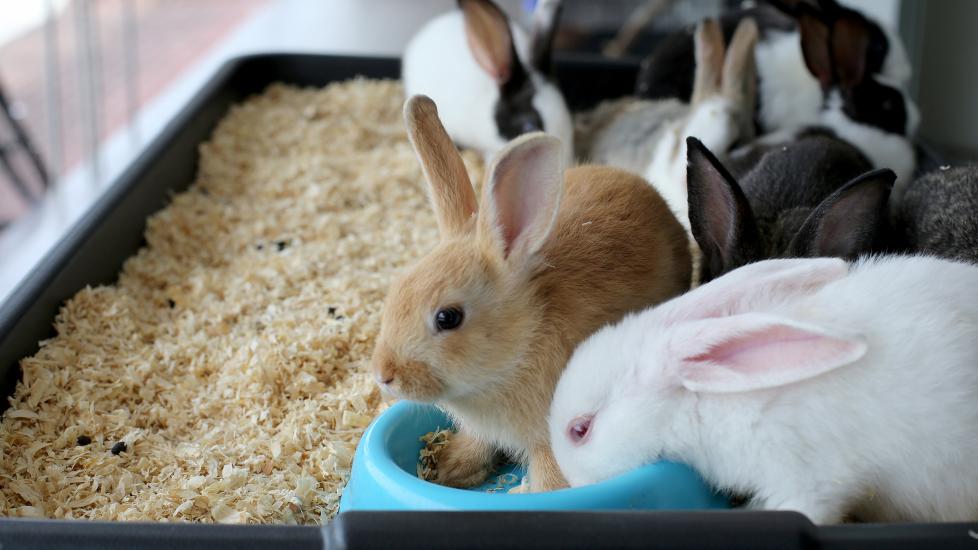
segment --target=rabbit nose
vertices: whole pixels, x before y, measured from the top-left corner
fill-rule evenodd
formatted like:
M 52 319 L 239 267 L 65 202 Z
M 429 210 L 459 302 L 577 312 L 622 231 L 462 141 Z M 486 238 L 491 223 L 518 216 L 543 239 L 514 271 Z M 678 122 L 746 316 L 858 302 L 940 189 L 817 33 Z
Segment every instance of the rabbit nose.
M 375 378 L 380 385 L 385 386 L 389 386 L 395 379 L 394 367 L 392 363 L 386 362 L 380 366 L 376 373 Z
M 378 347 L 375 353 L 374 360 L 374 369 L 375 379 L 380 386 L 388 386 L 395 380 L 396 363 L 392 353 L 385 347 Z

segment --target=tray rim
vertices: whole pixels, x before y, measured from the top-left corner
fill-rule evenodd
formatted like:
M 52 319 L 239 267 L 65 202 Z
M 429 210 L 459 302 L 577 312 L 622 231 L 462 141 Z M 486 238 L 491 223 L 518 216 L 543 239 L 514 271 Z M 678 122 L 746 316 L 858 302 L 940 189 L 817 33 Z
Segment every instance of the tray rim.
M 529 514 L 548 525 L 553 523 L 567 526 L 572 537 L 582 514 L 592 517 L 633 517 L 637 514 L 645 516 L 650 526 L 666 526 L 678 520 L 700 526 L 684 540 L 673 539 L 674 543 L 697 547 L 720 514 L 732 514 L 747 521 L 732 530 L 743 537 L 762 536 L 774 525 L 791 524 L 793 537 L 780 541 L 787 547 L 837 546 L 846 548 L 869 542 L 909 547 L 939 540 L 943 547 L 957 546 L 975 548 L 978 523 L 916 523 L 815 526 L 803 516 L 794 512 L 703 511 L 482 512 L 344 512 L 323 526 L 286 526 L 279 524 L 234 526 L 214 524 L 73 520 L 0 517 L 0 546 L 5 548 L 10 540 L 23 542 L 29 534 L 30 546 L 41 548 L 76 548 L 85 541 L 83 537 L 111 534 L 120 547 L 128 542 L 163 548 L 180 541 L 191 543 L 191 547 L 214 547 L 215 537 L 233 547 L 273 548 L 289 542 L 309 548 L 336 545 L 345 546 L 367 535 L 368 529 L 390 522 L 413 524 L 419 537 L 429 531 L 433 522 L 453 524 L 462 516 L 475 514 L 500 518 L 501 523 Z M 183 128 L 246 64 L 262 60 L 312 58 L 348 63 L 367 62 L 396 62 L 396 58 L 386 56 L 317 54 L 313 53 L 263 52 L 232 57 L 222 64 L 128 166 L 108 185 L 102 194 L 13 289 L 0 305 L 0 344 L 87 239 L 93 235 L 106 215 L 114 210 L 139 183 L 141 177 L 162 153 L 172 145 Z M 584 55 L 557 55 L 557 62 L 594 62 L 600 57 Z M 611 68 L 627 69 L 636 66 L 633 60 L 601 60 Z M 474 536 L 490 536 L 488 531 L 471 531 Z M 174 538 L 150 540 L 150 536 L 178 536 Z M 754 548 L 752 538 L 740 541 Z M 391 538 L 389 542 L 404 543 L 405 539 Z M 622 543 L 621 538 L 608 541 Z

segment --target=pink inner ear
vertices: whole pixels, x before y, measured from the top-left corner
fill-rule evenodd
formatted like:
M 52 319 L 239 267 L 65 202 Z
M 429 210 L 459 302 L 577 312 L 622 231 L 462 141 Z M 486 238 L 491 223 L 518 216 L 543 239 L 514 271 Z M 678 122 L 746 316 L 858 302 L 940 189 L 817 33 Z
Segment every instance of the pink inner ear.
M 808 355 L 821 353 L 822 338 L 818 336 L 799 334 L 790 327 L 774 326 L 764 333 L 756 335 L 746 341 L 732 340 L 722 342 L 704 353 L 691 358 L 691 361 L 714 363 L 745 374 L 750 374 L 776 368 L 790 359 L 797 353 Z
M 815 329 L 779 322 L 765 322 L 751 327 L 751 314 L 707 321 L 716 326 L 720 341 L 707 349 L 684 359 L 681 364 L 681 374 L 684 386 L 693 391 L 714 392 L 734 392 L 776 387 L 810 378 L 855 361 L 865 353 L 866 345 L 861 340 L 831 336 Z M 738 332 L 722 334 L 726 327 Z
M 828 88 L 832 83 L 834 78 L 829 40 L 829 30 L 827 26 L 817 15 L 810 13 L 805 9 L 797 16 L 801 32 L 801 43 L 804 59 L 809 72 L 819 80 L 823 88 Z
M 796 258 L 769 260 L 748 264 L 725 274 L 672 301 L 667 307 L 669 323 L 674 323 L 720 317 L 751 312 L 772 303 L 779 303 L 816 292 L 823 287 L 846 276 L 848 272 L 848 264 L 840 258 Z
M 530 252 L 539 247 L 553 218 L 563 180 L 560 164 L 559 142 L 552 138 L 536 139 L 532 142 L 525 142 L 502 156 L 494 168 L 492 176 L 492 195 L 495 206 L 496 222 L 502 235 L 504 256 L 508 258 L 518 247 Z
M 546 198 L 546 190 L 539 180 L 528 174 L 525 180 L 526 184 L 521 186 L 514 178 L 507 178 L 501 181 L 496 190 L 496 200 L 499 218 L 499 223 L 503 232 L 504 246 L 504 257 L 508 257 L 515 243 L 522 233 L 530 229 L 535 219 L 535 215 L 540 213 Z
M 465 23 L 467 43 L 477 63 L 501 86 L 509 80 L 512 60 L 514 52 L 508 20 L 496 5 L 489 1 L 469 0 L 461 3 Z
M 840 84 L 844 87 L 854 87 L 864 79 L 866 60 L 866 54 L 869 43 L 869 38 L 865 23 L 859 18 L 852 16 L 848 16 L 839 19 L 833 26 L 831 50 Z

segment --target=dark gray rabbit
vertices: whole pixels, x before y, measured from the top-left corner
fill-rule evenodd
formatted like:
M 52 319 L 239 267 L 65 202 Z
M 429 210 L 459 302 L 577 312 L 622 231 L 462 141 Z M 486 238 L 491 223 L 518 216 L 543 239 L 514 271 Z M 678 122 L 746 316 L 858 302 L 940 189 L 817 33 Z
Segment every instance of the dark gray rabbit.
M 890 170 L 872 170 L 872 166 L 859 150 L 823 131 L 810 131 L 801 134 L 792 142 L 747 152 L 748 161 L 738 162 L 736 151 L 731 157 L 741 177 L 736 179 L 698 139 L 687 138 L 687 181 L 691 231 L 703 254 L 702 283 L 743 265 L 768 258 L 834 256 L 852 259 L 860 254 L 882 248 L 887 231 L 887 202 L 896 175 Z
M 933 171 L 918 178 L 910 184 L 894 208 L 894 228 L 898 247 L 910 252 L 931 254 L 946 258 L 978 263 L 978 165 L 972 164 L 953 168 L 947 167 Z
M 451 137 L 458 145 L 478 150 L 488 159 L 519 135 L 535 131 L 545 131 L 561 139 L 566 163 L 571 164 L 573 159 L 573 123 L 563 96 L 554 79 L 551 53 L 560 9 L 560 0 L 540 0 L 534 11 L 533 29 L 530 35 L 509 19 L 505 12 L 491 0 L 457 0 L 459 8 L 434 18 L 418 31 L 406 46 L 402 60 L 402 77 L 406 96 L 427 95 L 438 104 L 439 117 Z

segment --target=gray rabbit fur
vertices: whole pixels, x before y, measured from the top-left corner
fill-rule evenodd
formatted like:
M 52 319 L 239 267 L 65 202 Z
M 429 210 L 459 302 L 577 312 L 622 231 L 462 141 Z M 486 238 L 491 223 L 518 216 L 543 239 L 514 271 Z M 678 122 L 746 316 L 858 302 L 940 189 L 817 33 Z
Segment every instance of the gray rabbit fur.
M 970 164 L 956 167 L 947 167 L 930 172 L 916 179 L 906 190 L 895 207 L 894 224 L 898 246 L 909 252 L 937 255 L 941 257 L 978 263 L 978 165 Z
M 655 145 L 666 131 L 669 123 L 686 117 L 690 110 L 690 105 L 676 99 L 644 100 L 632 97 L 603 102 L 593 111 L 578 115 L 575 120 L 575 156 L 585 162 L 614 166 L 638 174 L 643 174 L 651 162 Z
M 889 170 L 872 171 L 872 165 L 858 149 L 825 131 L 811 130 L 801 134 L 792 142 L 733 152 L 730 157 L 729 170 L 695 139 L 689 139 L 687 176 L 690 221 L 693 235 L 703 252 L 703 283 L 745 264 L 769 258 L 835 256 L 852 259 L 863 253 L 882 249 L 887 227 L 887 203 L 895 175 Z

